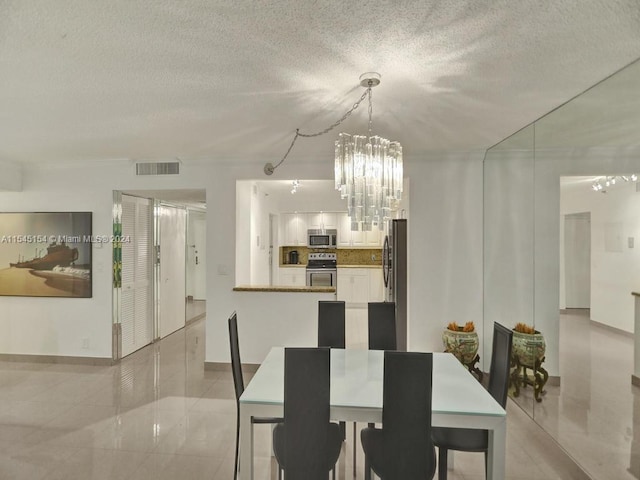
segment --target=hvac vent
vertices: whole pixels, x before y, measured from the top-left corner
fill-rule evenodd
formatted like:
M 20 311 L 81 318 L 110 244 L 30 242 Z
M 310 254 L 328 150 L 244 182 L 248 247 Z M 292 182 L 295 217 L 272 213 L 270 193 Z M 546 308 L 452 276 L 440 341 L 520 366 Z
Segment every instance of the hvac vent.
M 136 175 L 175 175 L 179 174 L 179 162 L 143 162 L 139 163 L 136 163 Z

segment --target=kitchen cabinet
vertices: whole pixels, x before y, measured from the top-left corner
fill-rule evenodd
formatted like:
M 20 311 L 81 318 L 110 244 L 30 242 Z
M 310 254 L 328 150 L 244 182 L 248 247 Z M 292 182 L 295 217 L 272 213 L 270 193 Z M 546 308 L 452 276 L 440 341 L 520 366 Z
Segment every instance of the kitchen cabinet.
M 337 213 L 331 212 L 315 212 L 311 213 L 308 213 L 308 229 L 318 229 L 322 230 L 331 229 L 338 229 Z
M 383 273 L 382 268 L 375 268 L 373 269 L 369 269 L 369 302 L 380 302 L 384 301 L 384 294 Z
M 281 236 L 282 240 L 280 245 L 287 246 L 307 246 L 307 233 L 308 227 L 307 218 L 307 214 L 303 213 L 283 213 L 281 216 L 281 223 L 282 227 Z
M 306 286 L 306 269 L 299 267 L 289 267 L 287 268 L 279 268 L 278 285 L 285 286 Z
M 338 213 L 338 247 L 343 247 L 356 248 L 360 247 L 365 248 L 380 248 L 383 243 L 384 236 L 383 232 L 379 230 L 377 226 L 373 227 L 372 231 L 351 231 L 351 220 L 346 212 Z
M 348 304 L 358 304 L 364 306 L 369 302 L 382 300 L 382 270 L 378 268 L 337 268 L 337 299 L 344 301 Z

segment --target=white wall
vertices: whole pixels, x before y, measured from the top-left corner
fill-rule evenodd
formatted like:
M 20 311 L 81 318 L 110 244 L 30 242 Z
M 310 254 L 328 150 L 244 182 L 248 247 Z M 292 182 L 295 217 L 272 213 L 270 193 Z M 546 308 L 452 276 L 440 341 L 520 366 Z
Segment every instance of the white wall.
M 630 292 L 640 290 L 640 195 L 635 188 L 635 183 L 618 183 L 605 194 L 593 192 L 588 184 L 579 187 L 563 188 L 561 196 L 561 225 L 565 214 L 591 211 L 591 319 L 628 332 L 634 332 L 634 302 Z M 628 248 L 628 237 L 634 238 L 634 248 Z
M 109 245 L 93 248 L 93 297 L 84 299 L 8 297 L 0 297 L 0 353 L 10 353 L 108 358 L 112 358 L 112 303 L 111 272 L 112 253 Z M 132 166 L 127 162 L 116 162 L 112 165 L 74 166 L 53 168 L 41 166 L 23 169 L 23 188 L 22 192 L 0 192 L 0 204 L 3 211 L 93 211 L 93 235 L 112 235 L 112 216 L 113 190 L 204 187 L 201 170 L 184 167 L 181 176 L 160 178 L 136 177 Z M 84 339 L 88 339 L 89 348 L 83 348 Z
M 461 154 L 444 154 L 420 161 L 405 163 L 405 176 L 409 178 L 410 190 L 408 219 L 409 239 L 409 278 L 408 333 L 410 350 L 443 351 L 442 332 L 449 322 L 463 323 L 473 320 L 481 337 L 483 316 L 482 261 L 483 244 L 482 235 L 482 190 L 483 178 L 482 163 L 484 152 Z
M 20 191 L 22 188 L 22 166 L 10 162 L 0 161 L 0 191 L 4 190 L 9 191 Z

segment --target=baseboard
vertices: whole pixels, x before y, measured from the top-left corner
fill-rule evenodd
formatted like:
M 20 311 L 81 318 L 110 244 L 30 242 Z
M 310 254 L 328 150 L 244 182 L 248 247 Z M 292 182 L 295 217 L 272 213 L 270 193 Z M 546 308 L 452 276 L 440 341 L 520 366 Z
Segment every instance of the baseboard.
M 558 387 L 561 385 L 561 377 L 559 376 L 549 376 L 547 382 L 548 385 Z
M 204 367 L 205 371 L 214 371 L 231 372 L 231 363 L 221 362 L 205 362 Z M 252 364 L 242 363 L 242 371 L 250 373 L 255 373 L 261 364 Z
M 185 326 L 188 326 L 205 317 L 206 317 L 206 312 L 204 312 L 202 313 L 197 315 L 189 319 L 185 322 Z
M 593 320 L 590 319 L 591 324 L 598 327 L 609 331 L 618 334 L 631 338 L 634 338 L 634 334 L 633 332 L 629 332 L 606 324 Z
M 0 361 L 11 362 L 44 363 L 58 364 L 79 365 L 104 366 L 111 366 L 115 364 L 114 360 L 110 358 L 98 357 L 57 356 L 51 355 L 12 354 L 0 354 Z

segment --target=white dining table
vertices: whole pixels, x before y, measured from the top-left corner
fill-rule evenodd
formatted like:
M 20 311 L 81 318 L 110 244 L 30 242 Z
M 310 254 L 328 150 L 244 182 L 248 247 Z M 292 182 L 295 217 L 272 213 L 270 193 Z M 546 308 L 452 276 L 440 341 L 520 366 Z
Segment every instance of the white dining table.
M 506 428 L 506 412 L 456 358 L 451 353 L 433 353 L 432 426 L 485 429 L 489 431 L 489 445 L 487 471 L 487 480 L 504 480 L 505 472 Z M 332 420 L 382 423 L 384 351 L 343 349 L 331 349 L 330 414 Z M 253 480 L 253 430 L 252 417 L 283 417 L 284 379 L 284 347 L 274 347 L 270 351 L 240 398 L 240 452 L 239 479 L 244 480 Z

